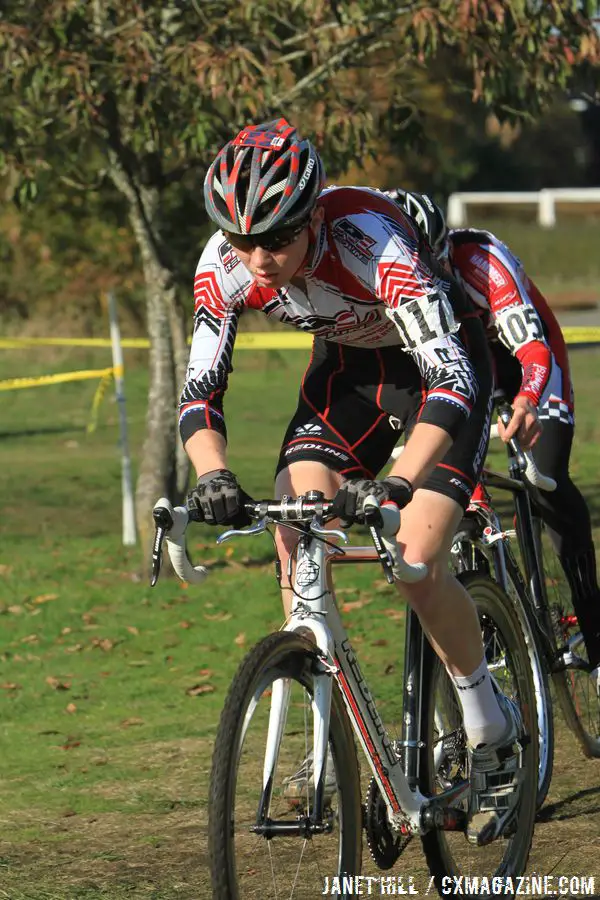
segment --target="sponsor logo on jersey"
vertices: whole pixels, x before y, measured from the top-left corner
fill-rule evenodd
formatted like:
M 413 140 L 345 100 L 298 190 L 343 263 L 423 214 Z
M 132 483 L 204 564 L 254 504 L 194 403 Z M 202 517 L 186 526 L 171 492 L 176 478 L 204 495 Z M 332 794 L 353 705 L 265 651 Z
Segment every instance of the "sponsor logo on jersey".
M 331 456 L 344 462 L 349 460 L 348 454 L 322 443 L 314 441 L 307 441 L 300 443 L 294 443 L 287 447 L 285 451 L 286 456 L 303 451 L 316 451 Z
M 471 493 L 471 488 L 463 481 L 455 477 L 451 477 L 449 480 L 449 483 L 455 486 L 469 497 L 470 497 Z
M 220 259 L 226 273 L 229 274 L 240 261 L 228 241 L 225 241 L 219 245 L 218 251 Z
M 279 321 L 295 326 L 300 329 L 317 334 L 336 336 L 354 331 L 361 331 L 381 321 L 381 316 L 379 311 L 375 309 L 368 310 L 362 321 L 357 311 L 353 309 L 342 309 L 330 316 L 304 315 L 295 316 L 284 312 Z
M 533 393 L 536 397 L 540 396 L 547 379 L 548 371 L 547 367 L 536 363 L 530 363 L 525 368 L 523 375 L 523 379 L 522 390 Z
M 489 259 L 485 256 L 478 253 L 475 253 L 470 256 L 470 261 L 475 268 L 482 272 L 487 272 L 489 265 Z
M 489 278 L 497 288 L 505 287 L 507 283 L 506 279 L 500 270 L 494 265 L 489 265 Z
M 298 426 L 294 431 L 294 434 L 299 435 L 314 435 L 318 434 L 322 432 L 322 426 L 317 423 L 309 423 Z
M 500 311 L 520 304 L 520 297 L 518 293 L 515 289 L 508 289 L 504 291 L 500 297 L 494 300 L 494 310 L 496 314 Z
M 362 262 L 366 263 L 374 257 L 370 249 L 375 245 L 376 241 L 367 235 L 353 223 L 349 219 L 343 218 L 335 223 L 333 230 L 334 237 L 354 256 Z

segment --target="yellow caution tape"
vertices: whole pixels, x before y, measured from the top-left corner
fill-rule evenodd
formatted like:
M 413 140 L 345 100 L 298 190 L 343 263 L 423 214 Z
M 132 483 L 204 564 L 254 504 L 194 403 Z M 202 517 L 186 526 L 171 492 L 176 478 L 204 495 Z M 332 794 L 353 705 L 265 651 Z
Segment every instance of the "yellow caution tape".
M 94 433 L 97 426 L 99 407 L 105 393 L 106 389 L 110 383 L 114 374 L 116 374 L 116 369 L 106 371 L 99 383 L 95 392 L 91 407 L 89 420 L 85 430 L 89 434 Z
M 68 346 L 97 347 L 102 348 L 107 347 L 111 347 L 112 343 L 110 339 L 100 338 L 31 338 L 0 338 L 0 349 L 16 349 L 33 346 Z M 131 338 L 121 340 L 121 346 L 131 348 L 136 348 L 147 349 L 150 341 L 146 338 Z
M 248 332 L 238 333 L 236 340 L 236 349 L 264 350 L 305 349 L 312 345 L 313 336 L 307 333 L 295 331 L 273 331 L 271 332 Z M 93 347 L 111 347 L 110 339 L 91 338 L 0 338 L 0 349 L 18 349 L 33 346 L 70 346 Z M 567 344 L 588 343 L 600 343 L 600 326 L 572 326 L 562 328 Z M 121 340 L 121 347 L 129 349 L 149 349 L 149 340 L 144 338 L 130 338 Z
M 584 343 L 596 343 L 600 341 L 600 327 L 588 326 L 572 326 L 570 327 L 566 326 L 561 329 L 567 344 Z
M 0 382 L 0 391 L 4 391 L 41 386 L 80 380 L 105 378 L 107 375 L 111 377 L 116 370 L 112 368 L 97 370 L 86 370 L 33 377 L 27 377 L 8 379 Z
M 313 339 L 313 335 L 295 331 L 288 332 L 246 332 L 239 334 L 236 339 L 235 347 L 242 349 L 254 349 L 258 350 L 271 349 L 302 349 L 311 347 Z

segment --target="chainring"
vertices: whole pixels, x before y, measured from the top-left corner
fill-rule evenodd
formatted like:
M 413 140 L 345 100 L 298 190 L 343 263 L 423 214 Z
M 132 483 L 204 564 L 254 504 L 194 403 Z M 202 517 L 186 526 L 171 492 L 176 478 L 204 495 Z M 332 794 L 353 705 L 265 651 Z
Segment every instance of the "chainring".
M 405 834 L 393 830 L 388 821 L 387 808 L 376 780 L 371 778 L 367 792 L 365 807 L 365 830 L 370 853 L 377 866 L 383 870 L 388 870 L 393 866 L 412 838 L 412 834 Z

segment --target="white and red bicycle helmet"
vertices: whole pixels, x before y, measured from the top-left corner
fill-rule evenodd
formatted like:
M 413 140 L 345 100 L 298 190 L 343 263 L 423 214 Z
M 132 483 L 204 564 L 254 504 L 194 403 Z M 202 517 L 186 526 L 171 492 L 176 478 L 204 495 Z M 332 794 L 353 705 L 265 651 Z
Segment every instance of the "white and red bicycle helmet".
M 222 148 L 208 170 L 204 184 L 204 198 L 208 215 L 222 230 L 240 235 L 259 234 L 276 229 L 298 226 L 307 223 L 325 181 L 324 167 L 316 150 L 308 140 L 301 138 L 295 128 L 282 118 L 276 121 L 246 127 Z

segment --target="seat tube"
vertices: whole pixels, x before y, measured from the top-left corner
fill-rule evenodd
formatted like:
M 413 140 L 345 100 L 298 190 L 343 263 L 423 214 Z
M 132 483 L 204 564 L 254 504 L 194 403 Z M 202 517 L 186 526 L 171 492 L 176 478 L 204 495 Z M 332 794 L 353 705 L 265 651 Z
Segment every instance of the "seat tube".
M 406 623 L 403 700 L 402 745 L 403 769 L 411 788 L 417 785 L 419 774 L 419 751 L 421 739 L 422 687 L 423 646 L 424 634 L 416 614 L 409 606 Z

